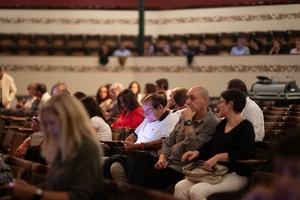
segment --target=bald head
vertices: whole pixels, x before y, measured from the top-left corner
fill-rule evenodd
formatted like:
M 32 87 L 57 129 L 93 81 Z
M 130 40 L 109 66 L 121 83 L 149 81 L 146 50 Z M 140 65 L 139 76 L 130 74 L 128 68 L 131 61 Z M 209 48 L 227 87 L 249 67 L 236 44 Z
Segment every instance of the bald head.
M 192 89 L 197 91 L 201 97 L 209 99 L 209 94 L 207 89 L 201 86 L 195 86 L 190 89 L 191 91 Z

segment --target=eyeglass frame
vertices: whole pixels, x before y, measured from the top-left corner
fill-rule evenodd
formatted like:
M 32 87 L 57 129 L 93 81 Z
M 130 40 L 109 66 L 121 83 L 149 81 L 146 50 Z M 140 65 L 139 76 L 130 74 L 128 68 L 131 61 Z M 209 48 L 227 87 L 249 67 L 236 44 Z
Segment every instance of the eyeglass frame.
M 147 109 L 147 110 L 143 112 L 145 116 L 146 115 L 150 115 L 153 111 L 155 108 L 151 109 L 152 110 Z

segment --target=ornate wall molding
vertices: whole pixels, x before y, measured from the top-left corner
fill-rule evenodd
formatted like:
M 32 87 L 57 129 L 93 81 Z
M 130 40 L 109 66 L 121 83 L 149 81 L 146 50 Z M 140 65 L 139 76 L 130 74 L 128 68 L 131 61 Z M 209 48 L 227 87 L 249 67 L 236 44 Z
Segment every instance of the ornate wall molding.
M 123 73 L 196 73 L 228 73 L 237 72 L 241 73 L 258 72 L 266 72 L 285 73 L 283 72 L 292 73 L 300 73 L 300 65 L 225 65 L 215 66 L 211 65 L 186 67 L 180 66 L 161 66 L 157 67 L 149 66 L 128 66 L 124 67 L 116 66 L 105 66 L 107 67 L 99 66 L 85 66 L 63 65 L 14 65 L 7 65 L 3 64 L 1 65 L 6 71 L 15 72 L 43 72 L 41 73 L 49 72 L 72 73 L 95 73 L 99 72 L 116 73 L 116 72 Z
M 300 19 L 300 12 L 296 12 L 294 13 L 275 13 L 255 15 L 242 15 L 220 16 L 188 17 L 172 18 L 150 19 L 145 19 L 145 24 L 150 25 L 163 25 L 170 24 L 203 23 L 209 23 L 232 22 L 255 22 L 281 20 L 295 20 Z M 12 24 L 19 25 L 23 24 L 42 25 L 50 25 L 54 24 L 67 25 L 82 25 L 80 24 L 89 25 L 111 25 L 115 24 L 130 25 L 138 24 L 138 19 L 108 19 L 86 18 L 42 18 L 36 17 L 32 18 L 14 17 L 0 17 L 0 24 Z

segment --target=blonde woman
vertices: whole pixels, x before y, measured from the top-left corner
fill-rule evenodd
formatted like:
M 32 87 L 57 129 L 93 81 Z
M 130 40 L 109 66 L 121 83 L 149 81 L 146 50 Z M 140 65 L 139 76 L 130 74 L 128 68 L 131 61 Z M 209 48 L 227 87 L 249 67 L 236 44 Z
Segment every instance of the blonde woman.
M 101 198 L 103 184 L 102 167 L 101 159 L 102 153 L 97 143 L 94 130 L 90 124 L 90 120 L 85 110 L 79 101 L 67 94 L 61 93 L 53 97 L 42 105 L 40 117 L 42 126 L 45 134 L 42 155 L 50 162 L 51 166 L 47 176 L 45 190 L 29 184 L 22 180 L 17 180 L 11 184 L 14 196 L 28 199 L 59 200 L 88 200 Z

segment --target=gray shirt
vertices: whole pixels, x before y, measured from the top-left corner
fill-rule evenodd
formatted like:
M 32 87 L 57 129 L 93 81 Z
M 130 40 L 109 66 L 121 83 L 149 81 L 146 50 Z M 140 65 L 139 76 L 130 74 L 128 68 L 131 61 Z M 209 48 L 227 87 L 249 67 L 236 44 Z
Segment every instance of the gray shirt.
M 99 147 L 96 142 L 84 138 L 81 146 L 79 147 L 78 152 L 75 157 L 67 161 L 63 162 L 60 161 L 60 156 L 53 162 L 47 175 L 46 189 L 59 192 L 60 191 L 68 192 L 70 200 L 92 200 L 101 199 L 101 197 L 103 186 L 103 178 L 102 172 L 100 152 Z
M 168 167 L 172 168 L 177 171 L 182 173 L 182 167 L 189 162 L 181 162 L 181 158 L 184 153 L 188 151 L 193 151 L 199 148 L 211 139 L 215 131 L 216 126 L 220 121 L 216 115 L 209 108 L 208 112 L 204 118 L 200 120 L 193 120 L 193 132 L 190 133 L 188 137 L 185 137 L 185 132 L 184 119 L 181 117 L 176 125 L 174 129 L 170 134 L 170 136 L 164 139 L 162 148 L 159 153 L 164 154 L 168 156 Z

